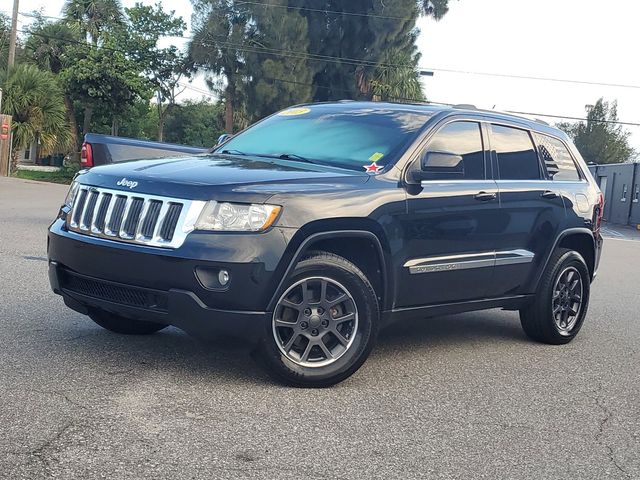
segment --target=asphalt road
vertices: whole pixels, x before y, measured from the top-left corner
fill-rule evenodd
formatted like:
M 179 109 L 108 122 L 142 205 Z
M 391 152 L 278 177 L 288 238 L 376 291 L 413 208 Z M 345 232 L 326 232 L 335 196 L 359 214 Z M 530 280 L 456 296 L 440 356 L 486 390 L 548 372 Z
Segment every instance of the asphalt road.
M 535 344 L 524 338 L 516 313 L 492 311 L 413 321 L 383 333 L 372 356 L 353 378 L 328 390 L 297 390 L 275 385 L 251 359 L 246 346 L 226 339 L 201 341 L 172 328 L 150 337 L 128 338 L 105 332 L 86 318 L 65 308 L 60 298 L 50 293 L 46 276 L 45 232 L 67 187 L 0 178 L 0 478 L 138 479 L 289 478 L 483 478 L 536 479 L 549 478 L 640 479 L 640 241 L 608 240 L 587 322 L 578 338 L 568 346 L 558 347 Z

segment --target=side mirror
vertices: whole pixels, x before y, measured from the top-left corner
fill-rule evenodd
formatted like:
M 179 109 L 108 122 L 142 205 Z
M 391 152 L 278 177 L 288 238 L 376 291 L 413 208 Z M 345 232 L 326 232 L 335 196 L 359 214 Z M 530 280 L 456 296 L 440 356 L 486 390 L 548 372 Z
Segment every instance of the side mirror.
M 449 179 L 458 177 L 462 178 L 464 175 L 464 165 L 462 156 L 450 152 L 436 151 L 428 151 L 420 157 L 419 165 L 417 162 L 411 172 L 411 179 L 415 182 L 420 182 L 424 180 L 428 180 Z
M 226 133 L 219 136 L 217 141 L 216 146 L 218 146 L 226 142 L 232 138 L 234 136 L 231 134 Z

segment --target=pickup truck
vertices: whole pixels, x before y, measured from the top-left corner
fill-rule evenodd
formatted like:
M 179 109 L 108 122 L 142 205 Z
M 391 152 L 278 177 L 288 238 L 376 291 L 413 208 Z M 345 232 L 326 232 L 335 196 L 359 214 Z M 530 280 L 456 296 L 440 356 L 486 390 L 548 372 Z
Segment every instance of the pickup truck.
M 131 160 L 148 159 L 184 156 L 205 153 L 211 149 L 199 147 L 193 147 L 167 143 L 148 141 L 99 134 L 87 133 L 85 137 L 81 152 L 81 168 L 88 168 Z

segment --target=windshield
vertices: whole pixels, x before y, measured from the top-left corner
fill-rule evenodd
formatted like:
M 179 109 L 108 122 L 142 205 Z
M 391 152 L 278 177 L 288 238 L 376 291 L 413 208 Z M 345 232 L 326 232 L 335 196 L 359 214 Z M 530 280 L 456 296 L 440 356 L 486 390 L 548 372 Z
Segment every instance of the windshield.
M 393 108 L 334 105 L 314 105 L 307 107 L 297 107 L 282 111 L 260 122 L 232 139 L 215 151 L 219 153 L 276 157 L 294 161 L 302 161 L 362 171 L 376 172 L 395 161 L 397 157 L 415 137 L 434 112 L 408 106 Z

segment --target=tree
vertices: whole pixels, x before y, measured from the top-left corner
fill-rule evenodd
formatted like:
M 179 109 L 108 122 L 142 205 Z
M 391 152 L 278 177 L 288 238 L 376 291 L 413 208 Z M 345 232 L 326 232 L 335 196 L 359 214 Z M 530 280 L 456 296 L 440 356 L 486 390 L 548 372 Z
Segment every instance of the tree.
M 169 142 L 194 146 L 211 147 L 215 145 L 219 136 L 225 131 L 223 118 L 224 114 L 224 105 L 221 103 L 212 103 L 203 100 L 199 101 L 189 101 L 176 105 L 171 111 L 166 120 L 166 135 L 165 140 Z
M 391 73 L 391 69 L 400 68 L 403 82 L 392 82 L 397 86 L 408 85 L 413 91 L 420 77 L 416 69 L 413 73 L 415 80 L 410 84 L 406 82 L 408 70 L 405 65 L 415 66 L 415 45 L 416 35 L 415 24 L 419 15 L 429 15 L 439 19 L 447 13 L 448 0 L 387 0 L 383 2 L 371 0 L 353 0 L 349 2 L 338 2 L 334 0 L 290 0 L 288 4 L 300 9 L 300 13 L 308 19 L 310 44 L 309 53 L 313 59 L 309 62 L 313 70 L 313 82 L 316 87 L 313 100 L 321 101 L 345 98 L 357 98 L 372 99 L 375 94 L 372 82 Z M 401 52 L 410 51 L 413 57 L 408 61 L 389 56 L 389 52 Z M 401 90 L 405 97 L 408 91 Z
M 118 135 L 118 123 L 128 110 L 130 105 L 141 99 L 148 100 L 152 93 L 147 79 L 141 75 L 141 68 L 139 64 L 127 56 L 124 51 L 120 50 L 117 43 L 107 36 L 102 46 L 98 47 L 92 45 L 78 46 L 74 52 L 75 59 L 61 74 L 66 91 L 84 107 L 83 126 L 83 134 L 90 130 L 92 116 L 95 110 L 106 110 L 111 117 L 111 134 Z
M 66 0 L 63 10 L 63 15 L 69 23 L 77 26 L 85 38 L 95 45 L 98 45 L 104 34 L 115 26 L 123 24 L 123 11 L 119 0 Z
M 125 9 L 128 19 L 128 27 L 123 37 L 130 55 L 140 63 L 156 94 L 158 115 L 157 136 L 159 140 L 163 141 L 165 120 L 169 111 L 176 103 L 176 97 L 180 93 L 179 84 L 180 80 L 189 74 L 186 55 L 173 45 L 165 48 L 160 48 L 157 43 L 161 37 L 170 36 L 182 36 L 186 29 L 186 24 L 181 17 L 175 17 L 175 11 L 165 12 L 160 3 L 153 6 L 146 6 L 136 2 L 134 7 Z
M 272 51 L 307 51 L 309 46 L 307 19 L 298 12 L 275 7 L 287 7 L 287 0 L 271 0 L 268 4 L 251 6 L 250 12 L 255 28 L 255 34 L 248 40 L 249 49 L 246 53 L 247 70 L 251 74 L 248 84 L 247 110 L 251 119 L 261 118 L 290 105 L 311 101 L 313 91 L 312 74 L 305 56 L 272 55 Z
M 377 66 L 373 73 L 373 77 L 370 87 L 374 100 L 393 101 L 422 101 L 425 99 L 419 77 L 416 73 L 417 67 L 420 56 L 417 52 L 413 53 L 409 51 L 394 48 L 387 51 L 381 58 L 381 64 Z
M 52 154 L 56 149 L 64 149 L 70 147 L 72 140 L 67 122 L 63 93 L 56 79 L 51 73 L 43 71 L 32 65 L 20 65 L 10 71 L 3 87 L 3 112 L 13 116 L 12 128 L 13 140 L 13 165 L 17 164 L 18 151 L 27 147 L 34 139 L 38 141 L 42 154 Z
M 10 32 L 10 22 L 9 18 L 5 15 L 0 13 L 0 71 L 5 70 L 7 66 L 8 60 L 9 42 Z
M 207 81 L 210 89 L 219 91 L 224 98 L 225 110 L 225 131 L 233 134 L 234 116 L 234 109 L 241 104 L 241 100 L 245 94 L 246 74 L 245 55 L 248 51 L 247 42 L 253 35 L 253 28 L 247 6 L 240 2 L 236 3 L 232 0 L 193 0 L 194 5 L 193 24 L 193 38 L 189 46 L 189 52 L 191 61 L 196 68 L 204 68 L 209 74 Z
M 48 71 L 58 76 L 66 65 L 70 63 L 68 52 L 70 48 L 81 40 L 78 30 L 64 22 L 47 22 L 44 18 L 39 18 L 29 32 L 25 45 L 25 59 L 36 64 L 40 69 Z M 65 92 L 64 98 L 67 115 L 67 120 L 75 149 L 79 150 L 78 137 L 78 129 L 75 117 L 75 111 L 71 97 Z
M 587 122 L 569 123 L 561 123 L 557 125 L 571 137 L 586 162 L 603 164 L 631 162 L 636 153 L 629 143 L 630 133 L 624 129 L 622 125 L 615 123 L 618 121 L 616 101 L 609 103 L 600 98 L 593 106 L 587 106 Z

